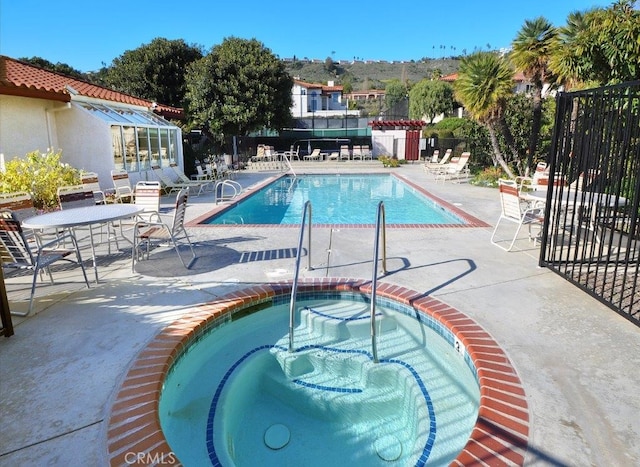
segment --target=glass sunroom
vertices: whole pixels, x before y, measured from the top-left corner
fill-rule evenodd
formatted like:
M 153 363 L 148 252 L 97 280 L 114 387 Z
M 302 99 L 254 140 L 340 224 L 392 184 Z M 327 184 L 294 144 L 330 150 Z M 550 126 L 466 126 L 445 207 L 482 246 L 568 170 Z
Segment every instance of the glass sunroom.
M 113 163 L 114 169 L 123 169 L 129 172 L 139 172 L 149 170 L 152 166 L 168 167 L 172 162 L 180 165 L 180 151 L 181 129 L 150 111 L 104 104 L 83 102 L 78 104 L 93 115 L 108 123 L 110 128 Z

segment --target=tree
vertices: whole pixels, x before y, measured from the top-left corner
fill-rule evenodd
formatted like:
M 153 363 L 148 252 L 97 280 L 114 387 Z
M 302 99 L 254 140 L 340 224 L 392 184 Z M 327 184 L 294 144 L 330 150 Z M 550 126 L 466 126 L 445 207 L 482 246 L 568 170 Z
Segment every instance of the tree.
M 187 72 L 186 110 L 191 124 L 202 129 L 221 143 L 225 137 L 235 135 L 242 136 L 264 127 L 279 130 L 288 125 L 291 118 L 290 109 L 292 105 L 291 93 L 293 82 L 284 65 L 273 53 L 260 42 L 255 39 L 248 40 L 232 37 L 224 39 L 221 45 L 214 46 L 206 56 L 191 65 Z
M 385 87 L 385 103 L 387 110 L 393 107 L 398 103 L 407 99 L 408 87 L 406 84 L 397 79 L 393 79 L 388 82 Z
M 545 83 L 550 83 L 553 78 L 549 65 L 550 58 L 557 31 L 545 18 L 541 17 L 532 20 L 526 20 L 523 26 L 512 43 L 512 51 L 509 57 L 517 70 L 521 71 L 524 75 L 533 84 L 532 97 L 532 112 L 533 116 L 529 142 L 526 171 L 532 166 L 534 157 L 536 153 L 540 131 L 542 115 L 542 94 Z
M 415 119 L 419 119 L 426 117 L 432 122 L 435 117 L 441 114 L 445 114 L 453 111 L 454 105 L 454 94 L 452 86 L 448 83 L 443 81 L 435 81 L 423 79 L 412 87 L 409 93 L 409 117 Z
M 567 83 L 591 82 L 599 85 L 612 84 L 640 79 L 640 10 L 636 9 L 632 0 L 619 0 L 606 10 L 597 8 L 581 13 L 575 12 L 570 14 L 566 26 L 560 30 L 551 61 L 551 68 Z
M 45 59 L 40 57 L 35 56 L 30 58 L 19 58 L 19 60 L 39 67 L 47 70 L 59 73 L 79 79 L 86 80 L 87 76 L 79 70 L 73 68 L 69 65 L 65 63 L 57 62 L 55 64 Z
M 510 178 L 514 178 L 514 174 L 503 154 L 496 134 L 501 133 L 512 155 L 512 161 L 521 170 L 521 162 L 510 131 L 506 123 L 504 114 L 506 107 L 507 98 L 514 93 L 513 71 L 505 59 L 491 52 L 484 52 L 480 51 L 466 57 L 461 60 L 458 72 L 458 78 L 454 83 L 455 98 L 462 103 L 471 117 L 486 127 L 489 133 L 493 152 L 493 160 L 495 165 L 500 165 L 504 171 Z
M 133 50 L 127 51 L 113 61 L 104 78 L 106 84 L 122 92 L 161 103 L 177 107 L 182 107 L 186 90 L 185 83 L 185 71 L 190 63 L 202 58 L 202 51 L 200 47 L 186 44 L 183 40 L 170 40 L 162 38 L 156 38 L 150 43 Z

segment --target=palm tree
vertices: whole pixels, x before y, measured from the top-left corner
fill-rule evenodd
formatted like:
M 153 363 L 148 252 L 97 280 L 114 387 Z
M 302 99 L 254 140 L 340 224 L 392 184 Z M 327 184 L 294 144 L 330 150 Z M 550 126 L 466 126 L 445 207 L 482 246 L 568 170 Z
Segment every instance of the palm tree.
M 544 17 L 539 17 L 533 20 L 526 20 L 523 26 L 512 43 L 512 51 L 509 58 L 517 70 L 522 72 L 533 85 L 533 99 L 532 108 L 533 114 L 532 125 L 529 143 L 526 171 L 533 165 L 533 158 L 536 152 L 540 132 L 542 116 L 542 95 L 544 84 L 552 81 L 553 77 L 549 65 L 555 39 L 558 31 Z
M 513 76 L 513 71 L 509 65 L 503 58 L 492 52 L 477 52 L 462 59 L 459 66 L 457 79 L 454 83 L 454 91 L 456 99 L 463 104 L 470 116 L 488 129 L 492 146 L 494 153 L 492 157 L 494 164 L 500 166 L 510 178 L 514 178 L 514 174 L 502 153 L 497 136 L 498 131 L 502 134 L 512 155 L 512 160 L 520 170 L 521 162 L 515 146 L 513 137 L 506 123 L 504 116 L 507 98 L 513 94 L 514 85 Z

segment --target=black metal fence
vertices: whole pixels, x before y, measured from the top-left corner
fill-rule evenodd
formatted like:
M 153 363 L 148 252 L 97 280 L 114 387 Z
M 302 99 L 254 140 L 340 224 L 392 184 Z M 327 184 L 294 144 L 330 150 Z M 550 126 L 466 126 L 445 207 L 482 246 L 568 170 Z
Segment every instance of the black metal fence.
M 560 93 L 557 99 L 555 134 L 549 159 L 550 175 L 546 206 L 545 221 L 539 264 L 550 268 L 640 327 L 640 221 L 640 81 L 618 85 L 571 93 Z

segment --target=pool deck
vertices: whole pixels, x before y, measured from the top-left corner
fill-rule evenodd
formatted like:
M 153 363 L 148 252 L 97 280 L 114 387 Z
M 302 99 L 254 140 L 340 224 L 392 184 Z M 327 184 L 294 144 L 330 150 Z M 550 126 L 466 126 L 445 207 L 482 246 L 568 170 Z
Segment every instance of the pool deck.
M 538 247 L 529 242 L 524 228 L 513 252 L 504 252 L 488 241 L 500 211 L 497 190 L 460 183 L 437 183 L 416 164 L 392 169 L 442 199 L 488 224 L 483 227 L 463 228 L 387 229 L 387 274 L 378 278 L 382 283 L 402 286 L 432 296 L 469 316 L 499 343 L 519 375 L 529 404 L 529 448 L 525 458 L 525 465 L 640 465 L 640 378 L 636 357 L 640 352 L 640 329 L 554 273 L 537 267 Z M 182 267 L 172 250 L 153 251 L 150 261 L 141 261 L 132 275 L 130 257 L 127 251 L 99 259 L 100 283 L 87 290 L 75 269 L 54 274 L 57 285 L 40 284 L 36 291 L 36 314 L 27 318 L 14 317 L 15 336 L 0 339 L 0 465 L 108 465 L 107 430 L 112 405 L 132 361 L 161 330 L 195 306 L 237 290 L 293 278 L 299 228 L 194 226 L 188 229 L 199 257 L 189 272 Z M 371 280 L 374 228 L 318 228 L 312 231 L 311 270 L 300 270 L 300 278 L 344 277 Z M 344 169 L 350 171 L 388 171 L 373 165 L 315 163 L 295 165 L 296 172 Z M 25 277 L 6 280 L 12 309 L 25 310 Z M 213 208 L 211 193 L 189 199 L 187 220 L 199 219 Z M 243 171 L 237 179 L 244 187 L 254 186 L 273 174 Z M 167 196 L 162 203 L 169 207 L 173 200 Z

